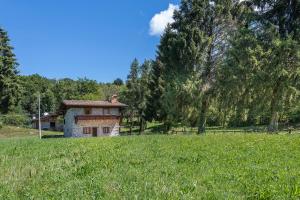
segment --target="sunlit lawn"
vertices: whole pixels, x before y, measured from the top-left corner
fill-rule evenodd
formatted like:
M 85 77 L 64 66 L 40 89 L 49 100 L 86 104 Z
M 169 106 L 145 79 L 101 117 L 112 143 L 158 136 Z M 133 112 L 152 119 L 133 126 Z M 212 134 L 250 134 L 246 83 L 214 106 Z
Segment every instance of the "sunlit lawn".
M 46 139 L 40 140 L 36 137 L 9 139 L 0 139 L 0 199 L 126 199 L 227 199 L 300 199 L 300 135 L 233 134 L 208 134 L 204 136 L 197 136 L 193 135 L 183 136 L 160 135 L 80 139 Z

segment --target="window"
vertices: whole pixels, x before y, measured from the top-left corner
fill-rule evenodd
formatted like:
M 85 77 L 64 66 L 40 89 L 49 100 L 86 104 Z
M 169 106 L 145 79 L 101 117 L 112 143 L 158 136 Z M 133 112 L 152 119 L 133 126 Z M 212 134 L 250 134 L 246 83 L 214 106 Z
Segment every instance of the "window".
M 83 134 L 92 134 L 92 130 L 93 131 L 91 127 L 83 127 Z
M 109 115 L 110 113 L 110 109 L 108 108 L 104 108 L 103 111 L 103 115 Z
M 110 132 L 110 127 L 103 127 L 103 134 L 109 134 Z
M 50 122 L 50 128 L 55 128 L 56 125 L 55 122 Z
M 90 115 L 91 113 L 91 108 L 86 108 L 85 107 L 84 112 L 86 115 Z

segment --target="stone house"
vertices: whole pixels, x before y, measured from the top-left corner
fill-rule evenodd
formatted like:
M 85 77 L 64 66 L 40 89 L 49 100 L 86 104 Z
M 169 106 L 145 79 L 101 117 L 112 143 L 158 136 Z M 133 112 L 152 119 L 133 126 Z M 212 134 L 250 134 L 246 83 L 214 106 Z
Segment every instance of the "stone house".
M 111 101 L 96 101 L 74 100 L 66 100 L 62 102 L 61 108 L 64 118 L 64 137 L 87 137 L 110 136 L 118 136 L 120 131 L 121 115 L 121 110 L 127 106 L 119 102 L 118 101 L 116 96 L 113 96 Z
M 58 114 L 50 113 L 52 114 L 44 113 L 43 117 L 42 115 L 41 118 L 41 129 L 44 130 L 59 131 L 63 131 L 63 124 L 61 120 L 60 119 Z M 39 121 L 37 117 L 34 117 L 32 120 L 32 128 L 37 129 L 39 128 Z

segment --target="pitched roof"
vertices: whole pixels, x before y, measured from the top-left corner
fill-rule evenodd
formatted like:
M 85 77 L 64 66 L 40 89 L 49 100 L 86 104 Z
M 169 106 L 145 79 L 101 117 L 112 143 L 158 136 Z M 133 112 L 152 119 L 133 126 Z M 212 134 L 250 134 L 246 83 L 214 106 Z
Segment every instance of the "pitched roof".
M 67 107 L 125 107 L 128 105 L 119 102 L 113 103 L 112 103 L 109 101 L 98 101 L 80 100 L 64 100 L 62 104 Z
M 58 117 L 59 115 L 55 113 L 50 113 L 50 114 L 42 116 L 39 118 L 43 121 L 44 120 L 54 119 Z M 38 117 L 36 117 L 31 120 L 33 121 L 38 121 L 39 120 Z

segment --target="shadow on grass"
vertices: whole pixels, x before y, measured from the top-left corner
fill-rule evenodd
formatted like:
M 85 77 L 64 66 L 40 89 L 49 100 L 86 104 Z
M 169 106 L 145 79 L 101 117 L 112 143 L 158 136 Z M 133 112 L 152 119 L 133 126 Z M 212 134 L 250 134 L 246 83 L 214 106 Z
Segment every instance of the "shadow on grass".
M 166 129 L 165 128 L 162 124 L 160 125 L 153 126 L 146 128 L 146 130 L 141 134 L 144 135 L 152 135 L 161 134 L 165 134 L 168 132 L 164 130 Z M 139 128 L 135 126 L 136 127 L 133 127 L 131 134 L 129 130 L 123 131 L 121 131 L 120 135 L 123 136 L 129 136 L 136 135 L 140 135 L 139 130 Z M 129 127 L 125 127 L 128 129 L 129 129 Z
M 58 134 L 56 135 L 44 135 L 43 134 L 42 139 L 53 139 L 60 138 L 64 138 L 64 135 L 60 135 Z

